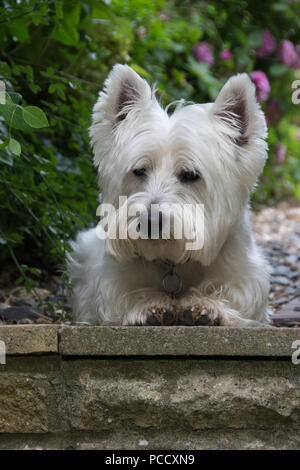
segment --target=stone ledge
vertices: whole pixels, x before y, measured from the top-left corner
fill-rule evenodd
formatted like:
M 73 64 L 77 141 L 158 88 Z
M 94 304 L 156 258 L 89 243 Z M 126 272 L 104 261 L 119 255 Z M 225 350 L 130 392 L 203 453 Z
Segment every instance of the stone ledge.
M 6 355 L 28 355 L 33 354 L 56 353 L 58 352 L 58 326 L 54 325 L 7 325 L 3 326 L 0 326 L 0 340 L 5 343 L 6 351 Z
M 29 355 L 34 354 L 57 353 L 63 356 L 210 356 L 219 357 L 290 357 L 293 352 L 292 343 L 296 340 L 300 340 L 300 330 L 296 328 L 251 328 L 245 329 L 221 327 L 186 327 L 182 326 L 166 327 L 120 327 L 96 326 L 18 325 L 0 326 L 0 340 L 4 341 L 7 355 Z
M 253 356 L 260 357 L 291 357 L 293 351 L 292 346 L 293 341 L 300 340 L 300 330 L 291 328 L 251 328 L 245 329 L 221 327 L 189 327 L 175 326 L 167 327 L 153 326 L 141 327 L 63 326 L 60 331 L 59 352 L 65 356 L 187 356 L 238 356 L 249 357 Z

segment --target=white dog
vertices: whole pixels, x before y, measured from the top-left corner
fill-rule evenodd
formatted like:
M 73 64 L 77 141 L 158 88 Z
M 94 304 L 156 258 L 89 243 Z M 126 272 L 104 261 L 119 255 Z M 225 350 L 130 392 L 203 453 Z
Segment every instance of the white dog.
M 265 118 L 255 97 L 255 88 L 247 74 L 237 75 L 228 80 L 214 103 L 178 105 L 171 116 L 161 107 L 149 85 L 127 65 L 116 65 L 111 72 L 93 110 L 93 120 L 90 133 L 102 196 L 102 204 L 116 207 L 116 213 L 108 219 L 127 235 L 132 228 L 145 234 L 142 212 L 138 216 L 135 209 L 139 205 L 145 206 L 150 233 L 145 237 L 128 236 L 102 239 L 101 232 L 95 228 L 79 233 L 69 260 L 69 275 L 72 286 L 73 321 L 95 324 L 141 325 L 146 324 L 210 324 L 234 326 L 258 326 L 269 322 L 267 303 L 269 288 L 268 268 L 251 232 L 248 203 L 250 194 L 264 166 L 267 154 Z M 181 218 L 188 224 L 187 233 L 202 231 L 202 243 L 195 249 L 187 249 L 188 236 L 184 235 L 180 238 L 174 236 L 175 225 Z M 162 204 L 175 206 L 169 237 L 163 235 L 166 216 Z M 154 238 L 151 223 L 154 218 L 151 208 L 158 205 L 158 230 Z M 204 217 L 196 221 L 191 207 L 204 205 Z M 119 207 L 119 196 L 124 202 Z

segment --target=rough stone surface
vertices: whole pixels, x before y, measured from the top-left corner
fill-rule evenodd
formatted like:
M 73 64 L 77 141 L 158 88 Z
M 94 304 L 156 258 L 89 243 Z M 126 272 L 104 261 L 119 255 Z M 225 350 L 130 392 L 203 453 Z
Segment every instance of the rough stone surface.
M 138 355 L 143 356 L 162 355 L 179 356 L 183 355 L 226 356 L 265 356 L 290 357 L 292 353 L 292 342 L 300 338 L 299 330 L 290 328 L 250 328 L 244 329 L 220 327 L 182 327 L 178 326 L 164 327 L 149 326 L 145 327 L 114 327 L 62 326 L 60 333 L 60 353 L 66 356 L 82 356 L 97 355 L 101 356 L 118 355 Z
M 95 432 L 91 433 L 75 432 L 33 435 L 33 434 L 4 435 L 2 440 L 0 436 L 0 449 L 41 450 L 65 449 L 70 450 L 130 450 L 179 450 L 192 451 L 196 449 L 205 450 L 264 450 L 292 450 L 299 450 L 300 434 L 298 429 L 282 428 L 271 430 L 239 430 L 225 429 L 203 430 L 183 432 L 176 429 L 166 432 L 158 432 L 147 428 L 141 432 L 133 432 L 129 429 L 124 432 L 117 431 L 107 432 Z
M 6 366 L 0 366 L 0 449 L 72 449 L 269 449 L 300 449 L 300 367 L 286 360 L 210 359 L 139 359 L 135 358 L 119 359 L 63 359 L 58 356 L 36 357 L 9 357 Z
M 65 356 L 155 356 L 159 355 L 178 356 L 186 356 L 190 355 L 201 356 L 281 357 L 290 357 L 293 351 L 292 346 L 293 341 L 300 339 L 299 330 L 292 328 L 252 328 L 244 329 L 220 327 L 186 327 L 178 326 L 116 327 L 65 326 L 59 327 L 55 325 L 5 325 L 0 327 L 0 340 L 5 342 L 7 355 L 21 355 L 51 353 L 59 353 Z
M 203 327 L 156 327 L 138 328 L 64 327 L 60 333 L 61 353 L 34 355 L 24 348 L 25 354 L 20 356 L 23 330 L 51 329 L 45 326 L 6 326 L 5 331 L 14 331 L 8 337 L 12 340 L 13 334 L 20 329 L 17 352 L 7 356 L 6 365 L 0 365 L 0 449 L 243 449 L 300 449 L 300 366 L 291 363 L 291 342 L 297 338 L 298 329 L 239 330 Z M 64 343 L 64 335 L 73 333 L 75 340 Z M 71 345 L 68 355 L 61 354 Z M 276 349 L 270 356 L 267 348 Z M 86 358 L 88 344 L 90 344 L 90 354 Z M 209 346 L 214 355 L 207 353 Z M 97 349 L 97 341 L 103 343 Z
M 59 355 L 53 355 L 35 356 L 31 355 L 29 356 L 8 356 L 5 365 L 0 365 L 0 443 L 3 439 L 6 441 L 5 435 L 13 435 L 17 433 L 35 434 L 62 432 L 68 429 L 68 418 L 69 408 L 66 412 L 67 400 L 67 390 L 65 386 L 64 378 L 61 373 L 60 360 Z
M 0 340 L 5 342 L 6 349 L 6 355 L 18 355 L 50 353 L 57 353 L 58 349 L 58 327 L 54 325 L 5 325 L 0 327 Z
M 1 373 L 0 388 L 0 433 L 22 433 L 26 432 L 33 433 L 42 433 L 48 431 L 48 423 L 46 397 L 45 376 L 38 374 L 20 374 L 12 372 L 2 372 L 0 368 Z
M 300 372 L 297 367 L 285 362 L 241 361 L 182 360 L 136 360 L 125 361 L 120 360 L 110 361 L 100 360 L 96 369 L 94 361 L 67 361 L 63 363 L 64 374 L 68 382 L 70 400 L 74 404 L 71 425 L 76 430 L 97 431 L 125 429 L 140 430 L 142 439 L 143 430 L 147 429 L 166 430 L 179 429 L 183 432 L 199 430 L 218 429 L 271 429 L 280 426 L 298 426 L 300 422 Z

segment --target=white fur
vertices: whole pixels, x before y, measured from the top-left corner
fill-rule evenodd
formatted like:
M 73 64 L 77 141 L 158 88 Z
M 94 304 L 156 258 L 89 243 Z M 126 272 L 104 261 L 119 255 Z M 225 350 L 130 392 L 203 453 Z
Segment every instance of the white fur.
M 264 165 L 267 155 L 265 118 L 256 100 L 254 86 L 246 74 L 234 76 L 225 84 L 215 103 L 203 104 L 179 105 L 171 116 L 162 109 L 149 85 L 128 66 L 116 65 L 110 74 L 95 106 L 90 134 L 94 152 L 94 162 L 99 171 L 99 182 L 103 202 L 118 205 L 119 195 L 127 195 L 129 206 L 139 202 L 149 205 L 154 200 L 159 203 L 205 204 L 205 235 L 203 248 L 196 251 L 185 251 L 185 240 L 99 240 L 94 229 L 79 233 L 69 259 L 69 274 L 73 289 L 72 301 L 74 321 L 96 324 L 132 324 L 145 322 L 148 312 L 157 307 L 172 307 L 174 303 L 185 307 L 200 305 L 208 309 L 223 325 L 238 326 L 251 326 L 268 322 L 267 300 L 269 288 L 268 269 L 251 231 L 248 204 L 249 196 Z M 162 280 L 166 271 L 165 259 L 171 260 L 183 283 L 181 294 L 176 300 L 170 298 L 163 289 Z M 192 183 L 179 182 L 178 175 L 182 169 L 196 169 L 202 178 Z M 132 169 L 147 168 L 147 177 L 142 181 L 133 174 Z

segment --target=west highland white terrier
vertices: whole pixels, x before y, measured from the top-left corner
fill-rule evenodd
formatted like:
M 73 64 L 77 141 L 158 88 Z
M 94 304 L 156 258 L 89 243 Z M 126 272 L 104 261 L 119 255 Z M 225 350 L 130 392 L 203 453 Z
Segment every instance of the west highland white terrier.
M 264 115 L 255 97 L 255 88 L 247 74 L 234 75 L 223 87 L 214 103 L 201 104 L 177 103 L 174 113 L 162 108 L 149 84 L 127 65 L 116 65 L 111 72 L 93 110 L 93 119 L 90 133 L 94 154 L 94 164 L 98 168 L 101 193 L 101 208 L 114 208 L 107 217 L 103 212 L 100 224 L 95 228 L 79 233 L 69 257 L 69 275 L 72 286 L 73 320 L 78 323 L 128 325 L 182 324 L 193 325 L 259 326 L 269 323 L 267 303 L 269 288 L 268 267 L 251 231 L 249 204 L 249 196 L 263 168 L 267 157 L 266 126 Z M 186 227 L 181 237 L 178 228 Z

